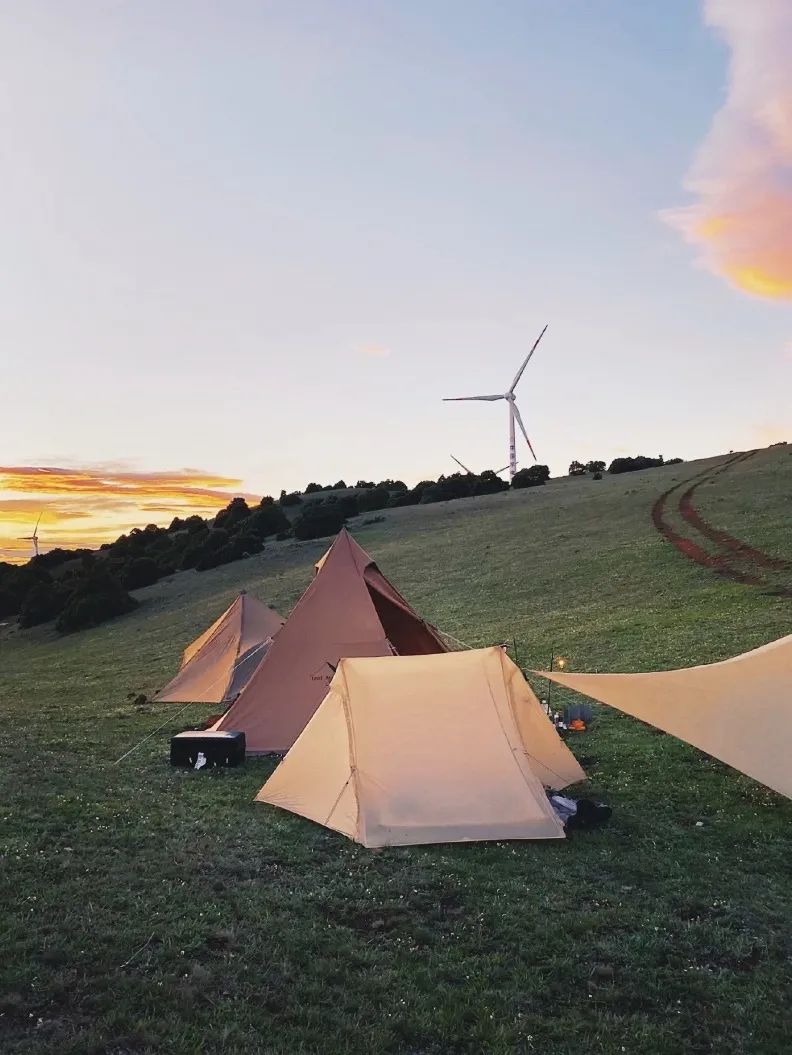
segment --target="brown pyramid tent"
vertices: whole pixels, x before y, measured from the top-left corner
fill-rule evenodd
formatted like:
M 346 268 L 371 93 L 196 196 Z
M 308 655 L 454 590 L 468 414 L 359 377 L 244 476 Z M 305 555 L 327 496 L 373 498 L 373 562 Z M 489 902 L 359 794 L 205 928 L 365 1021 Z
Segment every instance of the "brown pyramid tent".
M 333 829 L 366 846 L 402 845 L 473 840 L 563 838 L 563 827 L 548 800 L 543 785 L 561 788 L 586 776 L 562 741 L 517 667 L 498 646 L 442 655 L 389 658 L 341 659 L 324 700 L 289 752 L 259 793 L 256 799 L 290 810 Z
M 536 672 L 556 682 L 642 720 L 690 744 L 782 794 L 792 798 L 792 636 L 786 637 L 723 662 L 669 671 L 632 674 L 571 674 Z
M 228 703 L 240 693 L 263 658 L 272 639 L 280 630 L 284 622 L 280 615 L 243 591 L 220 617 L 201 635 L 185 649 L 178 674 L 153 698 L 158 702 L 187 702 Z
M 344 529 L 326 554 L 317 573 L 238 699 L 214 727 L 219 730 L 244 730 L 248 753 L 287 751 L 318 707 L 342 657 L 406 655 L 439 653 L 449 650 L 436 630 L 420 618 L 376 566 L 373 560 Z

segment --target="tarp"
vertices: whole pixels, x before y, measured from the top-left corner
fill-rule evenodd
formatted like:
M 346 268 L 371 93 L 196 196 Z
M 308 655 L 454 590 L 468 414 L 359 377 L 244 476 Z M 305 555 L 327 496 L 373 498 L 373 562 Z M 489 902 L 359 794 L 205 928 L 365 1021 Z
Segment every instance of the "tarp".
M 559 789 L 586 776 L 559 736 L 517 667 L 499 646 L 433 656 L 341 659 L 326 696 L 299 738 L 258 794 L 257 800 L 290 810 L 337 831 L 368 847 L 475 840 L 563 838 L 563 827 L 548 800 L 543 785 Z
M 263 658 L 272 639 L 280 630 L 285 620 L 280 615 L 243 591 L 220 617 L 201 635 L 184 650 L 178 674 L 153 698 L 159 702 L 189 702 L 228 703 L 240 693 Z
M 650 724 L 690 744 L 782 794 L 792 798 L 792 636 L 788 636 L 723 662 L 661 672 L 630 674 L 606 674 L 536 673 Z
M 376 566 L 374 562 L 344 528 L 322 560 L 317 572 L 243 692 L 214 727 L 219 730 L 244 730 L 248 753 L 283 752 L 290 748 L 322 700 L 341 658 L 440 653 L 448 649 L 437 631 L 421 619 Z

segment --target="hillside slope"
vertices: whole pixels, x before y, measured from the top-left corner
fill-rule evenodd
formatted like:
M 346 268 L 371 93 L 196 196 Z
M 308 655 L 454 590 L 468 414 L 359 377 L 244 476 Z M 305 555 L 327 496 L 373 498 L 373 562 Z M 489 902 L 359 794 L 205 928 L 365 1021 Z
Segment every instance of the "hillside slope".
M 140 609 L 93 631 L 61 639 L 44 627 L 0 639 L 0 693 L 5 721 L 0 732 L 0 802 L 5 832 L 0 883 L 5 905 L 0 983 L 0 1034 L 7 1052 L 456 1052 L 773 1052 L 783 1050 L 792 1021 L 790 993 L 789 859 L 792 848 L 792 805 L 686 746 L 603 709 L 593 730 L 574 743 L 590 775 L 587 790 L 615 806 L 611 826 L 560 845 L 476 844 L 371 853 L 294 816 L 251 803 L 274 762 L 251 759 L 240 772 L 184 774 L 167 767 L 167 735 L 209 712 L 193 706 L 118 765 L 116 760 L 179 709 L 171 705 L 133 705 L 137 693 L 150 694 L 173 674 L 183 647 L 213 620 L 242 586 L 285 614 L 302 591 L 325 544 L 283 542 L 252 558 L 205 573 L 183 573 L 138 593 Z M 574 669 L 643 670 L 717 660 L 792 632 L 792 573 L 774 568 L 772 581 L 748 586 L 687 558 L 655 529 L 651 509 L 661 494 L 702 476 L 694 504 L 706 524 L 782 561 L 791 561 L 792 450 L 779 446 L 727 467 L 724 457 L 603 479 L 565 479 L 528 491 L 387 511 L 383 523 L 351 530 L 418 610 L 443 630 L 472 645 L 515 641 L 520 665 L 539 668 L 561 653 Z M 668 501 L 667 521 L 711 554 L 718 550 Z

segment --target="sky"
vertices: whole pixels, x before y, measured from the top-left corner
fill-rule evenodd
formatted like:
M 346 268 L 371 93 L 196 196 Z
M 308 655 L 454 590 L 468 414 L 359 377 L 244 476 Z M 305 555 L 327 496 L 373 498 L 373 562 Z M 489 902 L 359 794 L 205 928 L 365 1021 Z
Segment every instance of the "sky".
M 234 494 L 261 495 L 344 479 L 399 477 L 410 483 L 456 470 L 450 453 L 475 470 L 507 464 L 507 412 L 503 403 L 442 403 L 443 397 L 504 391 L 543 325 L 548 329 L 516 392 L 539 461 L 563 474 L 570 461 L 640 453 L 691 458 L 792 439 L 792 71 L 792 5 L 786 0 L 666 0 L 662 5 L 620 0 L 168 0 L 0 0 L 0 559 L 24 559 L 37 515 L 41 546 L 96 544 L 134 526 L 189 512 L 214 512 Z

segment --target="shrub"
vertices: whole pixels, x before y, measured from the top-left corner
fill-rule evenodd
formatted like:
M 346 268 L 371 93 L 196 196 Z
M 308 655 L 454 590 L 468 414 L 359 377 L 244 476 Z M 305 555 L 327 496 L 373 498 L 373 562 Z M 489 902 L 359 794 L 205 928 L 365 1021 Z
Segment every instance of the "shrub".
M 302 498 L 298 492 L 294 492 L 288 493 L 283 489 L 280 494 L 279 503 L 282 508 L 300 505 L 302 502 Z
M 205 530 L 200 533 L 195 533 L 188 536 L 188 541 L 183 550 L 179 563 L 180 569 L 185 570 L 195 567 L 197 562 L 200 558 L 204 551 L 204 545 L 209 533 L 204 524 Z
M 493 470 L 485 470 L 479 476 L 475 476 L 473 482 L 473 494 L 478 495 L 497 493 L 508 490 L 509 486 L 508 482 L 499 477 Z
M 412 490 L 412 494 L 416 496 L 414 504 L 418 504 L 421 500 L 424 491 L 429 488 L 435 486 L 435 481 L 431 480 L 423 480 L 418 482 Z
M 292 537 L 293 537 L 293 532 L 291 528 L 276 533 L 276 541 L 283 541 Z
M 462 474 L 457 472 L 449 476 L 441 475 L 435 485 L 431 488 L 432 494 L 437 496 L 426 500 L 444 501 L 467 497 L 472 493 L 475 479 L 474 474 Z
M 0 584 L 0 619 L 4 619 L 10 616 L 17 615 L 20 609 L 21 601 L 16 595 L 12 588 L 4 584 Z
M 323 491 L 322 486 L 314 482 L 310 482 L 304 489 L 304 494 L 308 495 Z
M 608 472 L 612 474 L 619 474 L 662 466 L 664 463 L 663 457 L 653 458 L 642 456 L 634 457 L 622 457 L 614 459 L 608 469 Z
M 549 468 L 545 465 L 539 465 L 537 464 L 518 471 L 513 477 L 511 486 L 516 489 L 538 486 L 545 484 L 550 475 Z
M 19 624 L 24 628 L 32 627 L 56 618 L 61 612 L 68 600 L 68 590 L 59 584 L 51 581 L 38 583 L 27 591 L 19 613 Z
M 196 514 L 187 518 L 184 522 L 185 528 L 189 534 L 196 534 L 207 529 L 207 523 L 203 518 Z
M 75 551 L 70 551 L 57 547 L 46 553 L 33 557 L 30 562 L 31 566 L 39 567 L 49 569 L 57 567 L 73 559 L 75 555 Z
M 214 528 L 223 528 L 227 530 L 232 530 L 242 521 L 248 518 L 250 514 L 250 510 L 244 498 L 236 497 L 222 510 L 215 516 L 214 523 Z
M 418 504 L 420 501 L 421 493 L 414 490 L 409 490 L 401 492 L 396 492 L 390 495 L 388 503 L 388 508 L 393 508 Z
M 420 495 L 419 504 L 429 504 L 438 502 L 443 500 L 443 497 L 437 485 L 433 484 L 424 488 L 423 488 Z
M 228 543 L 229 539 L 229 532 L 222 528 L 217 528 L 209 531 L 204 543 L 204 549 L 208 552 L 213 552 L 218 551 Z
M 78 581 L 65 606 L 57 618 L 56 627 L 62 634 L 97 625 L 109 619 L 132 610 L 138 604 L 126 591 L 118 580 L 101 568 L 93 568 L 84 574 Z
M 205 530 L 190 536 L 182 551 L 179 566 L 183 569 L 195 567 L 197 561 L 204 553 L 213 552 L 221 548 L 228 542 L 228 532 L 224 529 L 210 530 L 206 527 Z
M 149 556 L 133 558 L 120 569 L 119 579 L 124 588 L 128 590 L 134 590 L 148 586 L 158 581 L 162 574 L 160 567 L 156 561 Z
M 0 618 L 15 615 L 19 613 L 29 590 L 39 583 L 51 583 L 51 577 L 46 570 L 30 561 L 27 565 L 21 566 L 10 565 L 4 562 L 0 564 Z
M 593 473 L 602 472 L 605 468 L 605 462 L 598 460 L 592 460 L 586 463 L 586 471 Z
M 594 480 L 601 480 L 603 477 L 602 471 L 598 470 L 593 473 L 592 478 Z
M 281 507 L 277 505 L 271 500 L 268 504 L 260 504 L 245 522 L 244 527 L 246 531 L 257 534 L 260 538 L 265 538 L 289 527 L 289 522 Z
M 337 533 L 344 524 L 344 516 L 337 502 L 319 505 L 313 505 L 294 520 L 293 531 L 295 537 L 301 541 L 324 537 Z
M 355 487 L 359 489 L 368 489 L 376 487 L 373 481 L 366 481 L 361 479 L 357 481 Z
M 227 544 L 219 549 L 208 551 L 204 550 L 197 561 L 195 567 L 198 572 L 205 571 L 231 562 L 238 558 L 231 544 Z
M 577 460 L 573 460 L 570 464 L 568 472 L 570 476 L 577 476 L 585 474 L 586 468 L 583 463 Z
M 347 489 L 347 485 L 343 479 L 338 481 L 328 489 L 335 490 L 343 490 Z
M 677 457 L 665 461 L 664 465 L 670 465 L 681 464 L 684 459 Z
M 349 519 L 358 515 L 360 511 L 360 502 L 359 498 L 356 494 L 342 495 L 336 500 L 337 504 L 345 519 Z
M 385 508 L 388 504 L 390 497 L 389 491 L 379 486 L 372 489 L 367 489 L 358 496 L 358 508 L 361 513 L 374 511 Z
M 407 491 L 407 485 L 401 480 L 386 479 L 377 484 L 377 487 L 385 489 L 389 491 Z
M 232 550 L 236 555 L 235 559 L 259 553 L 264 549 L 264 544 L 260 537 L 247 529 L 246 525 L 234 536 L 229 544 Z

